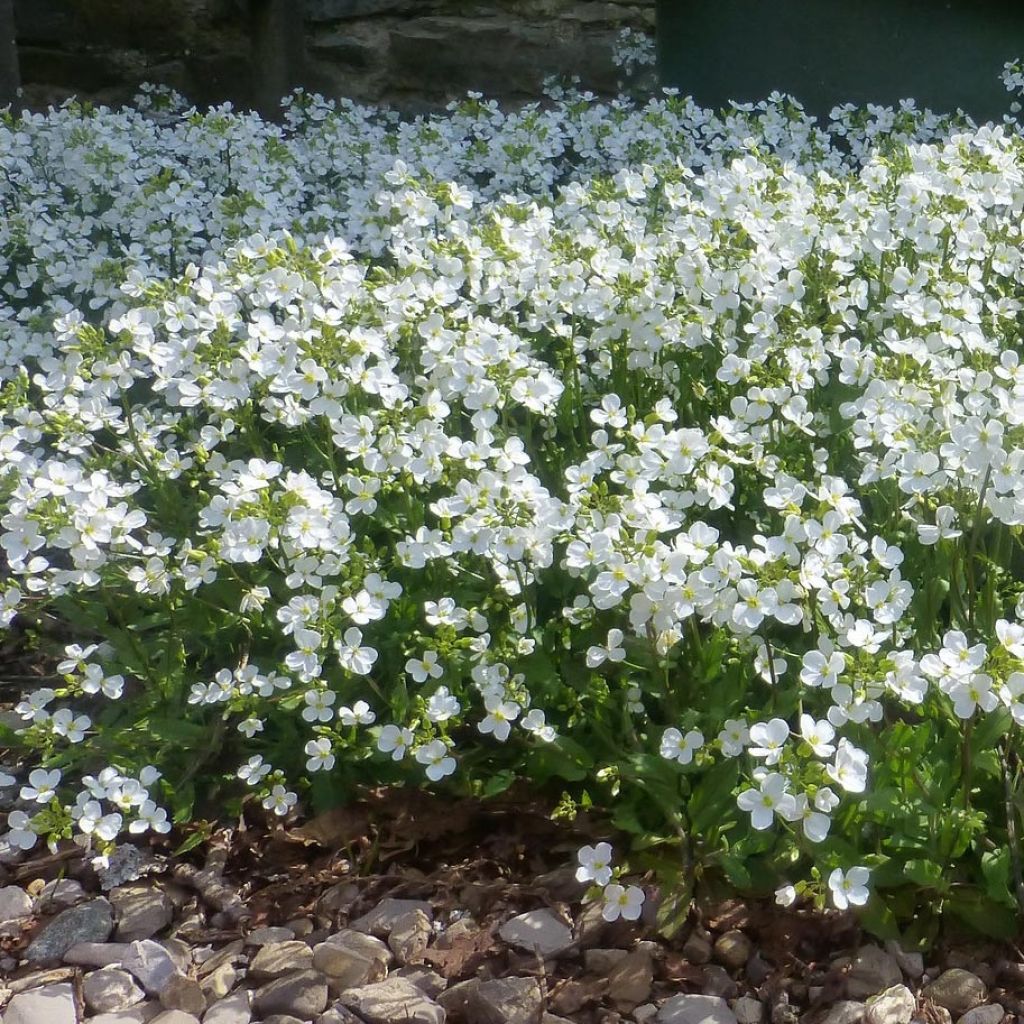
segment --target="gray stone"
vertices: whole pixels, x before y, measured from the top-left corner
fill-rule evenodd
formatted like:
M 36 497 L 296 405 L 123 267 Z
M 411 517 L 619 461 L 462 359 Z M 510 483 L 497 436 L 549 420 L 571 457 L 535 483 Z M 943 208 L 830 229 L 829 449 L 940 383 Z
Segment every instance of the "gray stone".
M 420 0 L 306 0 L 305 17 L 309 22 L 328 22 L 354 18 L 370 17 L 385 14 L 411 13 L 415 11 Z
M 635 949 L 615 965 L 608 976 L 607 993 L 618 1009 L 629 1010 L 650 998 L 653 980 L 653 961 L 650 953 L 641 949 Z
M 255 980 L 268 980 L 291 972 L 311 969 L 313 965 L 313 952 L 304 941 L 294 940 L 270 943 L 261 947 L 253 959 L 249 969 L 249 975 Z
M 692 964 L 701 965 L 708 963 L 711 959 L 713 948 L 710 936 L 701 929 L 695 929 L 688 937 L 684 943 L 681 954 Z
M 161 1012 L 161 1008 L 157 1003 L 146 1002 L 127 1009 L 102 1014 L 88 1018 L 87 1024 L 146 1024 Z
M 289 1014 L 274 1014 L 264 1018 L 261 1024 L 306 1024 L 306 1022 Z
M 63 910 L 82 902 L 88 897 L 79 880 L 67 878 L 61 878 L 46 883 L 36 899 L 36 910 L 48 913 Z
M 340 1001 L 342 1005 L 358 1014 L 368 1024 L 444 1024 L 446 1017 L 445 1010 L 405 978 L 390 977 L 378 983 L 349 990 L 342 994 Z
M 5 886 L 0 889 L 0 926 L 18 922 L 32 915 L 33 905 L 31 897 L 19 886 Z
M 764 1016 L 764 1006 L 759 999 L 744 996 L 736 999 L 732 1008 L 739 1024 L 761 1024 Z
M 328 1002 L 328 987 L 321 975 L 312 970 L 300 970 L 274 979 L 256 991 L 253 1004 L 254 1010 L 263 1017 L 276 1013 L 289 1014 L 305 1019 L 313 1018 L 325 1010 Z
M 543 994 L 539 984 L 535 979 L 511 977 L 481 982 L 470 991 L 467 1002 L 468 1018 L 476 1024 L 534 1024 L 541 1013 Z
M 864 1018 L 865 1024 L 909 1024 L 916 1007 L 916 998 L 905 985 L 896 985 L 868 999 L 865 1007 Z
M 422 910 L 416 909 L 404 914 L 394 922 L 388 937 L 388 945 L 399 963 L 406 964 L 419 959 L 427 947 L 432 934 L 431 921 Z
M 865 1011 L 865 1005 L 861 1002 L 849 1000 L 845 1000 L 832 1004 L 822 1021 L 821 1024 L 859 1024 L 863 1019 Z
M 87 942 L 76 944 L 66 951 L 63 957 L 64 964 L 99 968 L 120 965 L 128 949 L 128 945 L 123 943 L 106 943 Z
M 241 976 L 233 964 L 229 963 L 223 963 L 213 971 L 206 974 L 200 979 L 200 985 L 204 994 L 209 1002 L 216 1001 L 228 995 L 237 984 Z
M 4 1012 L 3 1018 L 4 1024 L 79 1024 L 73 986 L 69 983 L 61 983 L 41 987 L 17 994 L 9 1002 Z
M 606 975 L 613 969 L 615 965 L 628 955 L 628 950 L 612 948 L 608 949 L 596 948 L 587 950 L 584 954 L 584 967 L 588 973 Z
M 903 977 L 898 964 L 893 957 L 877 946 L 869 945 L 859 949 L 850 964 L 846 980 L 846 993 L 849 1000 L 862 1000 L 870 996 L 901 983 Z
M 160 990 L 159 999 L 162 1006 L 166 1009 L 178 1009 L 198 1017 L 202 1015 L 206 1008 L 207 1001 L 202 989 L 196 980 L 180 975 L 172 975 Z
M 896 940 L 888 940 L 885 945 L 886 952 L 892 955 L 906 976 L 914 981 L 921 978 L 924 972 L 924 959 L 922 954 L 918 952 L 905 952 Z
M 29 962 L 37 962 L 61 959 L 67 950 L 78 943 L 87 942 L 103 942 L 110 936 L 113 926 L 112 907 L 106 899 L 98 898 L 63 911 L 45 925 L 23 954 L 23 959 Z
M 293 940 L 295 936 L 291 929 L 284 927 L 271 927 L 265 926 L 253 930 L 245 937 L 245 945 L 262 946 L 272 943 L 278 943 Z
M 545 959 L 555 956 L 567 950 L 573 941 L 571 929 L 551 910 L 545 907 L 518 915 L 505 922 L 499 929 L 499 935 L 502 940 L 520 949 L 534 953 Z
M 133 974 L 147 992 L 156 996 L 172 977 L 181 973 L 177 963 L 168 950 L 161 944 L 153 940 L 142 940 L 130 944 L 121 965 Z
M 988 989 L 978 976 L 962 968 L 952 968 L 942 973 L 938 978 L 923 989 L 923 994 L 935 1003 L 947 1009 L 954 1015 L 961 1015 L 985 1001 Z
M 713 953 L 716 960 L 730 970 L 739 970 L 745 966 L 753 950 L 753 946 L 750 939 L 741 931 L 735 929 L 723 933 L 714 944 Z
M 315 1020 L 314 1024 L 365 1024 L 362 1020 L 352 1012 L 338 1003 L 334 1006 L 329 1008 Z
M 394 976 L 406 978 L 423 991 L 429 998 L 436 999 L 447 987 L 447 980 L 435 971 L 422 966 L 406 966 L 394 971 Z
M 968 1011 L 958 1019 L 957 1024 L 1000 1024 L 1005 1014 L 1003 1006 L 999 1004 L 990 1004 L 976 1007 Z
M 661 1006 L 655 1019 L 658 1024 L 738 1024 L 737 1018 L 724 999 L 712 996 L 683 994 L 671 997 Z
M 427 916 L 428 920 L 433 921 L 433 911 L 431 905 L 425 901 L 408 899 L 389 898 L 384 899 L 370 912 L 351 922 L 349 927 L 357 931 L 371 934 L 381 938 L 386 938 L 398 920 L 411 911 L 420 910 Z
M 635 1008 L 632 1015 L 633 1019 L 636 1024 L 646 1024 L 655 1020 L 658 1012 L 658 1006 L 652 1003 L 647 1003 Z
M 84 978 L 82 987 L 84 1000 L 87 1007 L 95 1013 L 104 1013 L 129 1008 L 143 1001 L 145 995 L 129 972 L 115 967 L 104 967 L 89 974 Z
M 199 1019 L 193 1015 L 177 1009 L 165 1010 L 152 1019 L 152 1024 L 200 1024 Z
M 251 1011 L 252 993 L 247 990 L 239 990 L 213 1003 L 207 1010 L 203 1018 L 203 1024 L 250 1024 L 252 1018 Z
M 151 938 L 170 924 L 173 916 L 173 903 L 164 891 L 152 886 L 129 885 L 110 891 L 110 900 L 113 905 L 116 925 L 115 939 L 126 943 Z

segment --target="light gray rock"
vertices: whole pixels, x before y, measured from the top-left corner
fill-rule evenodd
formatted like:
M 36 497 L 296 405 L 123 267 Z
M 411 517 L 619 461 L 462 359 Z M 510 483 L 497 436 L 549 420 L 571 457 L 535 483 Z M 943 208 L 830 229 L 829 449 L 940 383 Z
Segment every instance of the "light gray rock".
M 943 972 L 938 978 L 923 989 L 923 994 L 937 1004 L 949 1010 L 952 1015 L 958 1016 L 986 1001 L 987 989 L 983 981 L 973 973 L 960 968 L 952 968 Z
M 447 988 L 447 980 L 434 970 L 421 966 L 406 966 L 394 971 L 394 976 L 406 978 L 418 987 L 430 998 L 435 999 Z
M 863 1019 L 865 1011 L 865 1005 L 861 1002 L 849 1000 L 844 1000 L 834 1004 L 830 1007 L 820 1024 L 859 1024 Z
M 314 1024 L 365 1024 L 359 1017 L 349 1010 L 337 1003 L 335 1006 L 329 1008 L 315 1020 Z
M 613 969 L 616 964 L 628 955 L 628 950 L 612 948 L 608 949 L 596 948 L 585 950 L 584 955 L 584 967 L 588 973 L 606 975 Z
M 241 977 L 239 972 L 232 963 L 224 963 L 213 971 L 206 974 L 200 979 L 200 986 L 208 1002 L 214 1002 L 227 996 L 236 986 Z
M 499 937 L 507 943 L 527 952 L 534 952 L 544 959 L 556 956 L 570 947 L 573 942 L 571 929 L 549 908 L 541 908 L 518 915 L 505 922 L 499 929 Z
M 129 1008 L 143 1001 L 145 997 L 144 993 L 130 973 L 117 967 L 104 967 L 85 976 L 82 987 L 84 1000 L 88 1008 L 95 1013 L 105 1013 Z
M 968 1011 L 958 1019 L 957 1024 L 1000 1024 L 1005 1014 L 1003 1006 L 999 1004 L 990 1004 L 976 1007 Z
M 78 880 L 69 878 L 61 878 L 46 883 L 36 899 L 36 910 L 41 913 L 52 913 L 60 911 L 83 902 L 87 899 L 87 894 Z
M 400 964 L 407 964 L 420 958 L 427 946 L 432 935 L 431 921 L 422 910 L 416 909 L 403 914 L 394 922 L 388 936 L 388 945 Z
M 878 946 L 868 945 L 859 949 L 853 958 L 847 974 L 846 985 L 847 998 L 851 1000 L 862 1000 L 901 983 L 903 978 L 900 968 L 895 959 Z
M 658 1010 L 657 1004 L 647 1003 L 635 1008 L 632 1014 L 635 1024 L 647 1024 L 654 1021 L 657 1016 Z
M 250 1024 L 252 1017 L 251 1011 L 252 993 L 248 990 L 243 989 L 232 993 L 212 1004 L 207 1010 L 203 1018 L 203 1024 Z
M 652 988 L 654 967 L 651 953 L 644 949 L 634 949 L 622 960 L 616 964 L 608 975 L 607 995 L 611 998 L 617 1009 L 629 1010 L 650 998 Z
M 31 916 L 33 911 L 33 902 L 30 896 L 19 886 L 5 886 L 0 889 L 0 926 L 18 922 Z
M 140 983 L 147 993 L 158 995 L 170 978 L 181 973 L 177 963 L 170 953 L 162 944 L 150 939 L 131 943 L 122 961 L 123 968 L 131 972 Z
M 905 975 L 912 980 L 917 980 L 921 978 L 924 972 L 924 959 L 922 954 L 918 952 L 905 952 L 896 940 L 888 940 L 885 945 L 886 950 L 896 961 Z
M 745 966 L 753 950 L 752 941 L 741 931 L 733 929 L 724 933 L 715 942 L 713 948 L 713 956 L 717 961 L 730 970 L 739 970 Z
M 165 1010 L 152 1019 L 152 1024 L 200 1024 L 199 1019 L 193 1015 L 177 1009 Z
M 162 1011 L 158 1003 L 146 1002 L 127 1009 L 101 1014 L 88 1018 L 87 1024 L 147 1024 Z
M 3 1015 L 4 1024 L 79 1024 L 73 986 L 69 983 L 59 983 L 34 989 L 15 995 L 8 1004 Z
M 711 959 L 713 948 L 710 936 L 707 932 L 699 928 L 695 928 L 685 941 L 682 950 L 682 954 L 691 964 L 700 965 L 708 963 Z
M 83 942 L 105 942 L 113 928 L 113 918 L 111 904 L 105 898 L 98 898 L 63 911 L 46 924 L 25 951 L 22 958 L 29 962 L 37 962 L 61 959 L 69 948 Z
M 732 1007 L 739 1024 L 761 1024 L 764 1017 L 764 1006 L 760 1000 L 749 997 L 741 997 L 736 999 Z
M 905 985 L 896 985 L 868 999 L 866 1004 L 863 1018 L 866 1024 L 909 1024 L 916 1007 L 916 998 Z
M 350 990 L 342 994 L 340 1001 L 343 1006 L 352 1010 L 368 1024 L 444 1024 L 446 1017 L 445 1010 L 405 978 L 390 977 L 378 983 Z
M 285 927 L 271 926 L 265 926 L 254 929 L 245 938 L 245 945 L 260 946 L 293 940 L 295 936 L 291 929 Z
M 110 891 L 109 897 L 114 909 L 115 923 L 115 940 L 127 943 L 151 938 L 170 924 L 173 916 L 173 904 L 165 892 L 155 886 L 139 885 L 126 885 Z
M 703 995 L 682 994 L 671 997 L 661 1006 L 655 1019 L 658 1024 L 738 1024 L 737 1018 L 723 998 Z
M 313 951 L 305 942 L 293 939 L 288 941 L 269 943 L 261 947 L 250 964 L 249 974 L 255 981 L 268 980 L 291 972 L 310 969 L 313 965 Z
M 64 964 L 87 967 L 95 967 L 99 968 L 120 965 L 128 949 L 128 944 L 120 943 L 102 943 L 87 942 L 76 944 L 66 951 L 63 957 Z
M 538 982 L 531 978 L 510 977 L 479 982 L 470 992 L 467 1002 L 467 1018 L 481 1024 L 534 1024 L 540 1015 L 543 1001 L 543 994 Z
M 425 901 L 408 899 L 388 898 L 382 900 L 373 910 L 350 923 L 349 927 L 353 930 L 371 934 L 380 938 L 386 939 L 397 921 L 406 914 L 416 910 L 422 911 L 427 917 L 429 921 L 433 921 L 433 911 L 431 905 Z
M 289 1014 L 304 1019 L 310 1019 L 325 1011 L 328 1000 L 328 985 L 320 974 L 312 970 L 301 970 L 274 979 L 256 991 L 253 1003 L 254 1011 L 264 1017 L 274 1014 Z
M 172 975 L 160 990 L 159 997 L 161 1005 L 166 1009 L 177 1009 L 201 1017 L 207 1007 L 207 1000 L 198 982 L 191 978 L 180 975 Z

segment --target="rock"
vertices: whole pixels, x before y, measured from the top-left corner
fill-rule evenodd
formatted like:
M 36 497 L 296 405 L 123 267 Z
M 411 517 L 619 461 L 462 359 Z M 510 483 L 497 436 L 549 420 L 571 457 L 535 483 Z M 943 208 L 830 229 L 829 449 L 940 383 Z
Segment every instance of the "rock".
M 283 942 L 274 942 L 262 946 L 253 959 L 249 969 L 249 975 L 255 980 L 266 980 L 291 972 L 311 969 L 313 965 L 313 952 L 306 943 L 298 940 L 291 940 Z
M 731 930 L 722 934 L 715 942 L 713 948 L 713 955 L 716 960 L 730 970 L 739 970 L 745 966 L 753 950 L 753 945 L 751 941 L 741 930 Z
M 715 996 L 682 994 L 671 997 L 661 1006 L 655 1019 L 658 1024 L 738 1024 L 737 1018 L 724 999 Z
M 145 991 L 156 996 L 172 977 L 181 973 L 175 960 L 164 946 L 153 940 L 141 940 L 130 944 L 122 962 L 123 968 L 131 972 L 141 984 Z
M 203 1024 L 251 1024 L 251 992 L 247 990 L 239 990 L 213 1003 L 207 1010 L 203 1018 Z
M 960 968 L 952 968 L 943 972 L 938 978 L 923 989 L 924 996 L 948 1010 L 954 1015 L 961 1015 L 985 1001 L 987 993 L 986 986 L 975 974 Z
M 161 989 L 159 995 L 160 1004 L 166 1009 L 177 1009 L 200 1017 L 206 1009 L 207 1001 L 202 989 L 196 980 L 180 975 L 173 975 Z
M 274 1014 L 264 1018 L 261 1024 L 305 1024 L 307 1023 L 289 1014 Z
M 543 993 L 536 979 L 510 977 L 483 981 L 470 992 L 467 1004 L 467 1017 L 476 1024 L 533 1024 L 540 1015 L 543 1001 Z
M 423 991 L 429 998 L 436 999 L 447 987 L 447 980 L 435 971 L 421 966 L 405 966 L 394 972 L 394 976 L 406 978 Z
M 393 924 L 388 937 L 388 945 L 399 963 L 407 964 L 420 958 L 427 946 L 432 935 L 431 921 L 422 910 L 417 909 L 402 915 Z
M 328 1000 L 328 987 L 321 975 L 312 970 L 300 970 L 279 977 L 269 982 L 255 992 L 253 1008 L 260 1015 L 264 1017 L 274 1013 L 289 1014 L 305 1019 L 313 1018 L 325 1010 Z
M 117 967 L 104 967 L 89 974 L 84 978 L 82 986 L 85 1005 L 95 1013 L 104 1013 L 128 1008 L 142 1002 L 145 997 L 144 993 L 130 973 Z
M 61 959 L 68 949 L 77 944 L 85 942 L 105 942 L 113 928 L 113 916 L 111 904 L 105 898 L 98 898 L 63 911 L 47 923 L 24 952 L 23 959 L 29 962 L 37 962 Z
M 582 912 L 576 916 L 574 932 L 576 942 L 582 950 L 602 945 L 610 925 L 603 919 L 601 901 L 595 900 L 584 904 Z
M 405 978 L 390 977 L 383 981 L 350 990 L 342 994 L 340 1001 L 343 1006 L 353 1011 L 368 1024 L 444 1024 L 446 1017 L 445 1010 Z
M 102 1014 L 88 1018 L 87 1024 L 147 1024 L 162 1011 L 157 1003 L 145 1002 L 131 1008 Z
M 36 899 L 36 911 L 43 913 L 58 912 L 87 900 L 87 895 L 80 882 L 75 879 L 63 878 L 46 883 Z
M 213 971 L 203 976 L 200 981 L 200 986 L 208 1002 L 214 1002 L 223 998 L 234 989 L 241 976 L 234 966 L 230 963 L 223 963 Z
M 115 939 L 126 943 L 151 938 L 170 924 L 173 916 L 173 903 L 164 891 L 152 886 L 128 885 L 110 891 L 110 900 L 113 905 L 116 925 Z
M 638 1024 L 646 1024 L 655 1020 L 658 1012 L 658 1007 L 652 1003 L 647 1003 L 635 1008 L 632 1015 L 634 1021 Z
M 696 928 L 686 940 L 682 948 L 682 954 L 691 964 L 702 965 L 710 961 L 713 949 L 710 937 L 703 929 Z
M 285 927 L 291 931 L 296 938 L 306 937 L 314 931 L 314 922 L 309 918 L 303 917 L 294 919 L 286 923 Z
M 764 1016 L 764 1007 L 760 1000 L 745 996 L 736 999 L 732 1008 L 739 1024 L 761 1024 Z
M 427 917 L 429 922 L 433 920 L 433 911 L 431 905 L 425 901 L 393 898 L 388 897 L 382 900 L 373 910 L 350 923 L 349 927 L 357 931 L 371 934 L 381 938 L 386 938 L 398 920 L 406 914 L 416 910 L 422 911 Z
M 653 981 L 653 963 L 651 955 L 645 950 L 634 950 L 614 966 L 607 978 L 607 994 L 619 1010 L 629 1011 L 650 997 Z
M 225 965 L 233 965 L 243 958 L 244 945 L 242 939 L 234 940 L 211 955 L 197 966 L 197 975 L 201 979 Z
M 924 964 L 923 955 L 918 952 L 906 953 L 896 940 L 888 940 L 885 945 L 885 949 L 896 961 L 905 975 L 912 980 L 917 980 L 921 978 L 924 972 Z
M 859 948 L 850 965 L 846 980 L 846 997 L 851 1000 L 860 1000 L 902 983 L 902 973 L 895 959 L 879 947 L 872 945 Z
M 318 945 L 312 952 L 312 967 L 327 977 L 333 988 L 340 990 L 359 987 L 381 980 L 387 973 L 387 962 L 378 958 L 370 959 L 357 950 L 331 942 L 326 942 Z
M 152 1018 L 151 1024 L 200 1024 L 199 1019 L 193 1015 L 177 1009 L 165 1010 Z
M 836 1003 L 830 1007 L 820 1024 L 860 1024 L 864 1017 L 865 1005 L 857 1001 L 845 1000 Z
M 909 1024 L 916 1007 L 916 998 L 905 985 L 896 985 L 868 999 L 866 1005 L 863 1018 L 865 1024 Z
M 101 968 L 120 965 L 128 949 L 128 945 L 121 943 L 101 943 L 87 942 L 77 944 L 68 949 L 63 956 L 63 963 L 72 965 Z
M 603 998 L 608 986 L 607 978 L 590 976 L 582 979 L 566 979 L 559 983 L 550 1000 L 550 1008 L 560 1014 L 575 1014 L 585 1007 L 599 1003 Z
M 556 956 L 570 947 L 573 941 L 571 929 L 550 909 L 543 908 L 518 915 L 505 922 L 499 929 L 499 937 L 507 943 L 527 952 L 535 953 L 543 959 Z
M 157 944 L 164 948 L 181 974 L 189 974 L 192 967 L 192 948 L 187 942 L 177 938 L 164 938 L 166 939 L 154 940 Z
M 583 959 L 585 970 L 589 973 L 605 976 L 611 972 L 615 965 L 628 955 L 628 950 L 614 948 L 610 949 L 596 948 L 585 950 Z
M 1005 1014 L 1003 1006 L 999 1004 L 990 1004 L 976 1007 L 968 1011 L 958 1019 L 957 1024 L 1000 1024 Z
M 262 927 L 252 930 L 245 938 L 245 945 L 262 946 L 272 943 L 279 943 L 293 940 L 295 936 L 291 929 L 284 927 Z
M 470 997 L 480 983 L 480 979 L 472 978 L 450 986 L 437 997 L 437 1001 L 449 1017 L 459 1020 L 464 1020 L 468 1011 L 468 1005 Z
M 60 983 L 42 987 L 19 993 L 12 998 L 4 1011 L 3 1018 L 4 1024 L 79 1024 L 73 986 L 69 983 Z
M 329 1008 L 324 1013 L 317 1018 L 314 1024 L 363 1024 L 359 1017 L 339 1004 Z
M 0 889 L 0 927 L 11 924 L 19 924 L 22 920 L 31 916 L 33 911 L 33 903 L 31 897 L 20 886 L 5 886 Z
M 716 964 L 704 965 L 701 974 L 701 989 L 704 994 L 716 996 L 729 1000 L 736 997 L 738 993 L 738 986 L 725 968 Z

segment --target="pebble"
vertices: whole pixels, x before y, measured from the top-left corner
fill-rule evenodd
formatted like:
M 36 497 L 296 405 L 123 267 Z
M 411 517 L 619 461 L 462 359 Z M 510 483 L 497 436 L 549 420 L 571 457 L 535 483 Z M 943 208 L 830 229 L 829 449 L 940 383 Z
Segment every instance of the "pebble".
M 85 942 L 76 944 L 66 951 L 63 956 L 63 963 L 71 965 L 100 968 L 120 965 L 128 949 L 128 945 L 121 943 L 107 943 Z
M 128 885 L 111 890 L 109 897 L 114 909 L 116 928 L 114 936 L 116 940 L 127 943 L 151 938 L 171 923 L 174 909 L 171 900 L 163 890 L 153 886 Z
M 5 886 L 0 889 L 0 926 L 16 923 L 32 915 L 33 903 L 31 897 L 19 886 Z
M 702 970 L 702 979 L 701 988 L 704 994 L 722 997 L 728 1000 L 736 997 L 738 993 L 738 986 L 725 968 L 715 964 L 708 964 Z
M 133 974 L 147 992 L 157 996 L 173 975 L 180 974 L 178 966 L 171 954 L 164 946 L 153 940 L 141 940 L 130 944 L 122 961 L 122 966 Z
M 250 964 L 249 975 L 255 980 L 267 980 L 290 972 L 311 969 L 313 965 L 313 952 L 305 942 L 293 939 L 286 941 L 269 943 L 261 947 Z
M 143 1001 L 145 995 L 130 973 L 117 967 L 103 967 L 85 976 L 82 985 L 83 995 L 86 1005 L 95 1013 L 103 1013 L 126 1009 Z
M 87 900 L 87 895 L 81 883 L 77 879 L 64 878 L 51 881 L 44 885 L 36 900 L 36 911 L 48 913 L 63 910 Z
M 447 987 L 447 980 L 436 972 L 425 967 L 419 966 L 406 966 L 394 971 L 395 976 L 406 978 L 423 991 L 429 998 L 436 999 Z
M 257 990 L 254 997 L 253 1009 L 263 1017 L 276 1013 L 289 1014 L 305 1019 L 313 1018 L 325 1010 L 328 1002 L 328 986 L 323 977 L 314 970 L 300 970 L 274 979 Z
M 180 975 L 173 975 L 161 989 L 159 995 L 160 1004 L 166 1009 L 177 1009 L 200 1017 L 207 1007 L 207 1000 L 202 989 L 196 980 Z
M 67 950 L 78 943 L 87 942 L 105 942 L 113 928 L 113 914 L 111 904 L 103 897 L 64 910 L 47 923 L 24 952 L 23 959 L 29 962 L 36 962 L 61 959 Z
M 208 1001 L 215 1001 L 222 998 L 232 991 L 242 976 L 232 963 L 223 963 L 214 970 L 203 975 L 200 981 L 200 986 Z
M 291 929 L 284 927 L 259 927 L 250 932 L 245 938 L 245 945 L 260 946 L 293 940 L 295 936 Z
M 866 1024 L 909 1024 L 916 1007 L 916 998 L 905 985 L 896 985 L 868 999 L 866 1005 L 863 1019 Z
M 700 995 L 682 994 L 671 997 L 661 1006 L 655 1019 L 658 1024 L 738 1024 L 738 1019 L 725 1000 L 719 997 Z
M 924 962 L 923 955 L 918 952 L 905 952 L 897 941 L 889 939 L 885 945 L 885 949 L 896 961 L 905 975 L 912 980 L 919 980 L 924 972 Z
M 252 1019 L 251 1012 L 252 993 L 247 990 L 239 990 L 213 1003 L 207 1010 L 203 1018 L 203 1024 L 250 1024 Z
M 468 1018 L 476 1024 L 533 1024 L 542 1013 L 543 994 L 539 984 L 535 979 L 510 977 L 479 982 L 469 994 L 467 1002 Z
M 864 1019 L 865 1005 L 861 1002 L 849 1000 L 844 1000 L 834 1004 L 829 1008 L 820 1024 L 858 1024 Z
M 353 1011 L 368 1024 L 444 1024 L 446 1017 L 445 1010 L 405 978 L 390 977 L 378 983 L 352 989 L 342 994 L 340 1001 L 343 1006 Z
M 724 933 L 715 941 L 713 948 L 713 955 L 716 960 L 730 970 L 739 970 L 745 966 L 753 950 L 753 945 L 750 939 L 741 931 L 733 929 Z
M 86 1024 L 146 1024 L 162 1011 L 158 1004 L 146 1002 L 131 1008 L 102 1014 L 89 1018 Z
M 607 993 L 619 1010 L 630 1010 L 650 997 L 653 981 L 653 961 L 650 953 L 645 950 L 634 950 L 616 964 L 608 975 Z
M 386 959 L 364 955 L 363 951 L 348 945 L 327 941 L 316 946 L 312 952 L 312 966 L 328 978 L 334 988 L 340 990 L 359 987 L 381 980 L 387 973 L 387 966 L 390 956 Z
M 744 996 L 739 998 L 733 1003 L 732 1008 L 739 1024 L 761 1024 L 764 1016 L 764 1006 L 759 999 Z
M 422 910 L 416 909 L 401 916 L 394 922 L 388 937 L 388 945 L 399 963 L 406 964 L 419 959 L 427 947 L 432 934 L 431 920 Z
M 760 987 L 772 974 L 772 967 L 764 959 L 759 952 L 755 951 L 750 957 L 745 967 L 745 974 L 748 981 L 756 987 Z
M 938 978 L 923 989 L 923 994 L 935 1003 L 947 1009 L 954 1015 L 961 1015 L 985 1001 L 987 993 L 986 985 L 975 974 L 960 968 L 952 968 L 943 972 Z
M 429 921 L 433 921 L 433 909 L 427 901 L 393 898 L 389 897 L 382 900 L 373 910 L 351 922 L 349 927 L 357 931 L 371 934 L 381 938 L 386 938 L 398 920 L 404 915 L 415 910 L 420 910 L 426 915 Z
M 339 1004 L 337 1004 L 327 1010 L 317 1018 L 314 1024 L 365 1024 L 355 1014 Z
M 859 948 L 852 961 L 846 979 L 846 997 L 851 1000 L 862 1000 L 901 983 L 903 975 L 895 959 L 878 946 L 870 945 Z
M 68 1024 L 77 1024 L 78 1018 L 73 986 L 69 983 L 60 983 L 42 987 L 19 993 L 12 998 L 4 1011 L 3 1020 L 5 1024 Z
M 614 966 L 628 955 L 627 950 L 615 948 L 609 949 L 595 948 L 584 951 L 584 967 L 587 972 L 604 976 L 610 973 Z
M 682 954 L 691 964 L 702 965 L 710 962 L 712 956 L 713 948 L 709 933 L 700 928 L 696 928 L 685 941 L 682 948 Z
M 535 953 L 544 959 L 555 956 L 567 950 L 573 942 L 571 929 L 549 908 L 543 908 L 518 915 L 505 922 L 499 929 L 499 937 L 507 943 L 525 951 Z
M 638 1024 L 646 1024 L 649 1022 L 654 1021 L 657 1016 L 658 1008 L 655 1004 L 647 1003 L 635 1008 L 632 1015 L 634 1021 Z
M 195 1015 L 176 1009 L 165 1010 L 152 1018 L 151 1024 L 200 1024 L 199 1020 Z
M 976 1007 L 968 1011 L 958 1019 L 957 1024 L 1000 1024 L 1005 1014 L 1003 1006 L 999 1004 L 990 1004 Z

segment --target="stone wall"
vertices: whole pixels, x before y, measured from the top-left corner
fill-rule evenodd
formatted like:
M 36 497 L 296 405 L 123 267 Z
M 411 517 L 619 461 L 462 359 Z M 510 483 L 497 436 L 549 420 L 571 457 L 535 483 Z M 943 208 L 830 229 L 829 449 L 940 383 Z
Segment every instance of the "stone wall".
M 603 95 L 614 92 L 620 76 L 611 59 L 612 42 L 623 27 L 653 31 L 656 0 L 305 0 L 303 85 L 328 95 L 390 103 L 407 110 L 432 109 L 473 89 L 515 104 L 538 96 L 546 76 L 578 76 L 583 86 Z M 75 94 L 98 102 L 117 103 L 129 100 L 141 81 L 171 84 L 200 106 L 227 100 L 249 107 L 259 93 L 260 62 L 251 60 L 252 0 L 14 0 L 17 39 L 25 101 L 36 108 Z

